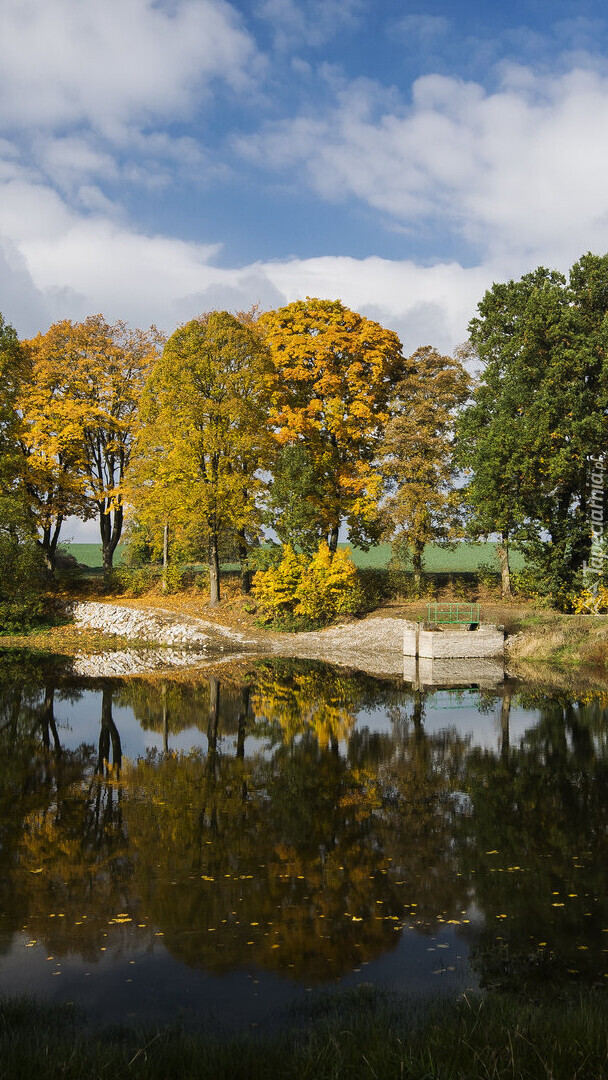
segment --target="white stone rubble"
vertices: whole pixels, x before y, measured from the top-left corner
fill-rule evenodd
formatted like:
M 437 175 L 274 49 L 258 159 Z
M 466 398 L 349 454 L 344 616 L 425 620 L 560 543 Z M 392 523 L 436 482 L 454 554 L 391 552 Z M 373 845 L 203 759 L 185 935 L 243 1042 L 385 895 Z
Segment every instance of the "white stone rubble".
M 197 618 L 186 616 L 177 616 L 172 612 L 160 609 L 149 609 L 145 611 L 112 604 L 93 602 L 80 602 L 73 607 L 74 624 L 82 628 L 94 629 L 126 638 L 168 645 L 180 644 L 197 645 L 222 651 L 228 647 L 228 642 L 243 644 L 255 644 L 251 642 L 245 642 L 242 634 Z

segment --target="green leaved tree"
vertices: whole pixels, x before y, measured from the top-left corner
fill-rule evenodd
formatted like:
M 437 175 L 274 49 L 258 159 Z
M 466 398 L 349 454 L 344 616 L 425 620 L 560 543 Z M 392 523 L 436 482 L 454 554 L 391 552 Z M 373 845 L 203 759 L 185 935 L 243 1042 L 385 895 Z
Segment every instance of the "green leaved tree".
M 471 509 L 471 529 L 478 534 L 498 533 L 501 538 L 504 591 L 508 591 L 508 544 L 513 541 L 526 552 L 545 591 L 564 603 L 590 551 L 591 531 L 587 510 L 587 492 L 591 458 L 604 452 L 608 428 L 608 257 L 586 254 L 572 268 L 568 278 L 542 267 L 516 281 L 495 285 L 484 296 L 469 327 L 471 348 L 484 366 L 471 404 L 463 412 L 458 431 L 458 461 L 470 474 L 467 496 Z

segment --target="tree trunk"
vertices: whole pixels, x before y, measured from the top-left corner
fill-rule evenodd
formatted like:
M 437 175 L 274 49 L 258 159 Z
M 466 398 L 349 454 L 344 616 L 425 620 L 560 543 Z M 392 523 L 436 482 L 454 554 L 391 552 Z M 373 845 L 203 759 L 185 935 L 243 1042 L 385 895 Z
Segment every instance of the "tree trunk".
M 207 734 L 208 743 L 207 766 L 207 775 L 212 776 L 214 780 L 217 780 L 217 751 L 218 733 L 220 710 L 220 681 L 215 677 L 209 677 L 209 710 Z
M 509 758 L 510 736 L 510 721 L 511 699 L 511 690 L 509 686 L 504 686 L 501 705 L 501 744 L 500 751 L 502 760 L 505 761 Z
M 102 701 L 101 722 L 97 772 L 102 775 L 108 771 L 110 763 L 110 744 L 112 749 L 112 764 L 118 775 L 120 771 L 122 756 L 122 750 L 120 736 L 113 719 L 112 706 L 112 689 L 105 686 L 102 693 Z
M 52 734 L 54 750 L 57 757 L 61 757 L 62 749 L 56 726 L 54 714 L 54 686 L 45 686 L 45 698 L 40 723 L 42 730 L 42 738 L 45 749 L 50 749 L 50 736 Z
M 337 549 L 339 530 L 339 524 L 333 524 L 330 531 L 328 540 L 328 544 L 329 550 L 333 553 L 335 553 Z
M 248 550 L 244 530 L 239 530 L 238 553 L 241 569 L 241 591 L 243 595 L 249 595 L 251 588 L 251 572 L 247 564 Z
M 510 577 L 508 533 L 501 534 L 501 541 L 496 547 L 496 551 L 499 558 L 501 570 L 501 589 L 502 599 L 511 598 L 512 594 Z
M 424 544 L 418 540 L 413 540 L 412 560 L 414 579 L 414 593 L 416 598 L 420 597 L 422 589 L 422 564 L 424 548 Z
M 166 522 L 163 528 L 163 559 L 162 588 L 163 592 L 167 590 L 167 571 L 168 563 L 169 541 L 168 543 L 169 528 Z
M 211 606 L 217 605 L 220 601 L 220 579 L 219 556 L 217 534 L 212 531 L 209 543 L 209 554 L 208 558 L 209 566 L 210 590 L 210 602 Z
M 42 550 L 45 563 L 48 570 L 55 571 L 56 551 L 63 521 L 63 517 L 59 516 L 54 525 L 49 524 L 43 528 L 43 537 L 42 541 L 38 540 L 38 543 Z
M 238 721 L 236 755 L 236 759 L 244 760 L 245 752 L 245 748 L 246 726 L 249 710 L 250 688 L 247 686 L 242 689 L 241 694 L 241 706 L 239 710 Z
M 112 519 L 112 511 L 106 509 L 105 500 L 98 502 L 101 541 L 102 547 L 102 557 L 104 574 L 112 571 L 114 554 L 122 533 L 123 521 L 123 509 L 121 504 L 114 509 Z
M 169 712 L 167 706 L 167 684 L 163 681 L 161 689 L 162 714 L 163 728 L 163 749 L 166 756 L 169 751 Z

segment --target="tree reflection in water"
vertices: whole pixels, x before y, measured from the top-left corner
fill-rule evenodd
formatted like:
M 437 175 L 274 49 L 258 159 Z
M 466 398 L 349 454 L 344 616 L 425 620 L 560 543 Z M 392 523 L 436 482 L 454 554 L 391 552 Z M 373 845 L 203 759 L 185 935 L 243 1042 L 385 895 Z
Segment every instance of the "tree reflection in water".
M 475 961 L 482 983 L 515 986 L 534 978 L 603 980 L 607 953 L 608 777 L 606 714 L 601 704 L 530 694 L 508 683 L 501 699 L 486 693 L 481 704 L 501 727 L 495 750 L 484 749 L 452 723 L 427 725 L 425 695 L 402 684 L 301 661 L 258 660 L 240 682 L 212 678 L 184 685 L 170 679 L 103 684 L 98 747 L 62 748 L 54 704 L 80 691 L 44 672 L 5 678 L 0 695 L 1 802 L 0 855 L 3 948 L 22 925 L 57 956 L 75 952 L 93 961 L 106 948 L 145 943 L 162 931 L 164 944 L 179 960 L 217 973 L 251 965 L 309 982 L 336 978 L 396 947 L 406 927 L 427 935 L 448 924 L 475 941 Z M 143 728 L 161 734 L 163 749 L 135 762 L 124 758 L 113 706 L 130 707 Z M 179 754 L 171 750 L 172 737 L 193 727 L 206 735 L 206 748 Z M 529 709 L 530 727 L 516 739 L 511 732 L 511 708 Z M 382 709 L 391 722 L 380 732 L 369 731 L 364 715 Z M 474 935 L 466 913 L 478 909 Z

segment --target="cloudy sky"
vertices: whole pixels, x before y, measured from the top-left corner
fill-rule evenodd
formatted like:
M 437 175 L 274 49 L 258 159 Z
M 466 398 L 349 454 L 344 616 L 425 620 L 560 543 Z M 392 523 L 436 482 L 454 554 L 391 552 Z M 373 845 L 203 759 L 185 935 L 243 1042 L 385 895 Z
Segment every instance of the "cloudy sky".
M 567 269 L 585 250 L 608 251 L 608 18 L 598 0 L 514 0 L 508 5 L 482 0 L 240 0 L 0 0 L 0 311 L 26 337 L 61 317 L 80 318 L 97 312 L 141 326 L 154 322 L 166 331 L 208 308 L 273 307 L 305 295 L 338 298 L 398 331 L 408 351 L 428 342 L 448 351 L 466 338 L 466 326 L 486 286 L 542 264 Z

